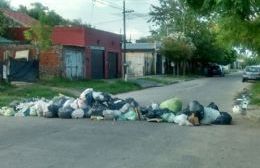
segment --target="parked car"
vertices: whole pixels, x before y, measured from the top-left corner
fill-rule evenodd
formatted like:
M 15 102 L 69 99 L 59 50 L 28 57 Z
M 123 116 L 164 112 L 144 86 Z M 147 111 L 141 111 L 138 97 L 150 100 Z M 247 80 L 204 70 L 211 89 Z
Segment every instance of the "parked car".
M 211 64 L 207 66 L 205 74 L 207 76 L 211 76 L 209 77 L 213 76 L 217 76 L 215 75 L 219 76 L 224 77 L 224 70 L 222 66 L 217 64 Z
M 242 77 L 242 82 L 245 82 L 249 80 L 259 80 L 260 78 L 260 66 L 254 65 L 256 66 L 247 66 L 244 70 Z

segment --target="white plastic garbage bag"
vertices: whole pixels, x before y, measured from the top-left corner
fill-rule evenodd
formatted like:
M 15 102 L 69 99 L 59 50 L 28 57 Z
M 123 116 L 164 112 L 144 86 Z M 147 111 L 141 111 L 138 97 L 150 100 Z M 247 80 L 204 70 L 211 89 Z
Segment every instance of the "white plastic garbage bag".
M 13 108 L 7 107 L 2 107 L 0 110 L 0 115 L 7 116 L 8 117 L 16 115 L 15 114 L 15 112 Z
M 103 101 L 105 98 L 103 94 L 101 93 L 103 92 L 95 92 L 95 91 L 92 93 L 94 100 L 99 101 Z
M 33 106 L 29 109 L 29 115 L 32 116 L 37 116 L 37 110 L 35 105 Z
M 67 99 L 63 105 L 64 109 L 66 107 L 68 107 L 76 100 L 73 98 L 69 98 L 68 101 Z
M 79 109 L 79 101 L 78 103 L 79 99 L 77 99 L 73 101 L 70 105 L 70 107 L 76 110 L 77 109 Z
M 180 115 L 175 116 L 174 121 L 175 123 L 181 126 L 193 126 L 192 123 L 191 124 L 188 120 L 188 116 L 184 114 L 180 114 Z
M 242 107 L 241 109 L 240 105 L 234 105 L 232 109 L 233 113 L 236 114 L 242 114 Z
M 103 113 L 104 119 L 108 120 L 112 120 L 118 118 L 121 114 L 122 113 L 118 110 L 104 110 Z
M 121 111 L 123 113 L 127 112 L 127 110 L 128 112 L 131 107 L 130 104 L 126 103 L 119 111 Z
M 87 105 L 83 99 L 79 98 L 78 101 L 78 107 L 81 109 L 86 109 L 87 107 Z
M 73 111 L 71 115 L 72 118 L 75 119 L 79 119 L 84 118 L 84 110 L 80 109 L 77 109 Z
M 80 97 L 81 98 L 79 99 L 86 100 L 86 95 L 93 92 L 93 89 L 91 88 L 89 88 L 85 90 L 81 93 Z
M 30 108 L 22 108 L 22 109 L 18 111 L 15 115 L 15 117 L 25 117 L 29 116 L 30 110 Z
M 202 120 L 199 122 L 202 124 L 210 124 L 216 120 L 220 115 L 220 112 L 219 111 L 208 107 L 204 107 L 204 116 Z

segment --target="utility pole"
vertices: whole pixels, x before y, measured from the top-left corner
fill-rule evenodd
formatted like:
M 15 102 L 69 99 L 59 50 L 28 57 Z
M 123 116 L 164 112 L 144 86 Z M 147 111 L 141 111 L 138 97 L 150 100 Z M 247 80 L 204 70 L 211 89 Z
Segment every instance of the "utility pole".
M 123 57 L 124 61 L 123 66 L 124 74 L 123 76 L 125 81 L 129 80 L 128 79 L 128 66 L 126 62 L 126 13 L 131 13 L 135 11 L 131 10 L 126 10 L 125 7 L 125 0 L 123 0 Z

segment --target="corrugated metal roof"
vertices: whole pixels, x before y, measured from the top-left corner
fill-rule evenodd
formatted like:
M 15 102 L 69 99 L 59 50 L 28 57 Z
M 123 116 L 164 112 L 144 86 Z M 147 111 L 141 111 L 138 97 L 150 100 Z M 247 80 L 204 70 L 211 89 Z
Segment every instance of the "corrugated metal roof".
M 154 50 L 159 49 L 161 45 L 159 44 L 161 43 L 126 43 L 126 50 Z M 124 46 L 121 47 L 124 48 Z
M 5 9 L 0 9 L 0 10 L 5 16 L 21 25 L 21 26 L 26 27 L 30 27 L 37 23 L 39 22 L 35 19 L 31 17 L 26 14 L 19 12 L 9 10 Z

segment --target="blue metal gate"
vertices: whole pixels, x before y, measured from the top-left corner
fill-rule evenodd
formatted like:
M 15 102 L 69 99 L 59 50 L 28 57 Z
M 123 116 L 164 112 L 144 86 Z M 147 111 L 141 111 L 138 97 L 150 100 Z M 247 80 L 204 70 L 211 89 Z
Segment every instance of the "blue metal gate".
M 64 51 L 65 70 L 66 77 L 70 79 L 80 79 L 84 78 L 84 62 L 83 51 L 82 49 L 72 48 L 65 48 Z

